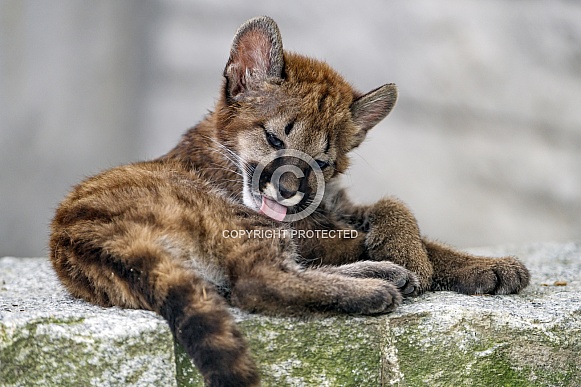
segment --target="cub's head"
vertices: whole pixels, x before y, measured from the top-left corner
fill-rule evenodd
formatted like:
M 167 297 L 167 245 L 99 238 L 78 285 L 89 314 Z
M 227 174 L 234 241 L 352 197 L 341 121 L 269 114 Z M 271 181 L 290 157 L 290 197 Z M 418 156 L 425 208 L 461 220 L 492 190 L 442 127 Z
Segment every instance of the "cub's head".
M 394 106 L 397 96 L 396 85 L 386 84 L 366 94 L 358 93 L 337 73 L 323 62 L 283 51 L 282 42 L 276 22 L 267 17 L 257 17 L 241 25 L 234 38 L 229 59 L 224 72 L 225 80 L 222 95 L 217 108 L 219 141 L 232 151 L 243 179 L 243 204 L 278 220 L 299 220 L 316 209 L 325 191 L 325 185 L 348 168 L 348 152 L 360 144 L 368 131 L 384 118 Z

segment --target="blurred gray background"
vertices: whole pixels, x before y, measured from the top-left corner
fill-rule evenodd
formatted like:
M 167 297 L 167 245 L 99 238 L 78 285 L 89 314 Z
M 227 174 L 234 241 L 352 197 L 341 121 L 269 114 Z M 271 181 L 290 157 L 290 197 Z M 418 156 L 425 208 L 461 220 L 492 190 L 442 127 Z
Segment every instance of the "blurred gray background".
M 78 180 L 117 164 L 156 157 L 172 148 L 184 130 L 198 122 L 215 103 L 233 35 L 240 23 L 253 16 L 267 14 L 279 22 L 285 48 L 326 60 L 363 92 L 388 82 L 397 82 L 401 94 L 397 105 L 389 117 L 371 132 L 366 142 L 355 152 L 353 169 L 343 178 L 357 201 L 370 202 L 388 194 L 398 196 L 414 210 L 424 234 L 463 247 L 517 242 L 581 240 L 581 3 L 573 1 L 490 1 L 458 0 L 398 2 L 382 0 L 370 1 L 190 1 L 180 0 L 162 1 L 0 0 L 0 255 L 37 256 L 47 255 L 48 224 L 57 204 Z

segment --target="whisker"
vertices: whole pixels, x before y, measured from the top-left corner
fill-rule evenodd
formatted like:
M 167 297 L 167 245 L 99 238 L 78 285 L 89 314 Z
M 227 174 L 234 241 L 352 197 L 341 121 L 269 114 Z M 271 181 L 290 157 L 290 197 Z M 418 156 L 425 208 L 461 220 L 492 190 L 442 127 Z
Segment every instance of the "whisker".
M 210 150 L 217 153 L 222 156 L 228 161 L 236 165 L 240 158 L 237 154 L 226 147 L 215 139 L 207 135 L 203 135 L 203 137 L 209 140 L 216 146 L 209 149 Z
M 237 175 L 242 177 L 243 176 L 241 172 L 237 171 L 238 170 L 229 169 L 225 167 L 217 166 L 219 167 L 214 167 L 204 168 L 204 170 L 217 170 L 230 172 Z

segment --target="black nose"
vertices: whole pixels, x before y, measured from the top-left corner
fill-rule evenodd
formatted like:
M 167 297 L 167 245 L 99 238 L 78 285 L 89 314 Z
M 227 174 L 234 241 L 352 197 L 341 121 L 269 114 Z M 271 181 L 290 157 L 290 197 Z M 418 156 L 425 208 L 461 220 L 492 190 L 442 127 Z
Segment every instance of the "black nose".
M 279 192 L 281 196 L 285 199 L 288 199 L 296 195 L 297 191 L 298 190 L 288 190 L 282 186 L 279 187 Z
M 279 193 L 284 199 L 288 199 L 296 195 L 298 191 L 301 184 L 302 179 L 297 177 L 292 173 L 289 172 L 282 174 L 277 187 Z

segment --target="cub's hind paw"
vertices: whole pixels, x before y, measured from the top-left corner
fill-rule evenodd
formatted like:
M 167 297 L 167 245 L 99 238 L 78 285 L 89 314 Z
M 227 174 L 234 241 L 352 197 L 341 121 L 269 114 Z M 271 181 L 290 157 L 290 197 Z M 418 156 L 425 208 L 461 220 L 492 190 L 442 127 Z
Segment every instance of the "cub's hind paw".
M 481 260 L 459 270 L 456 275 L 457 279 L 456 283 L 453 289 L 461 293 L 470 294 L 508 294 L 517 293 L 528 285 L 530 278 L 530 274 L 526 267 L 515 258 L 511 257 Z

